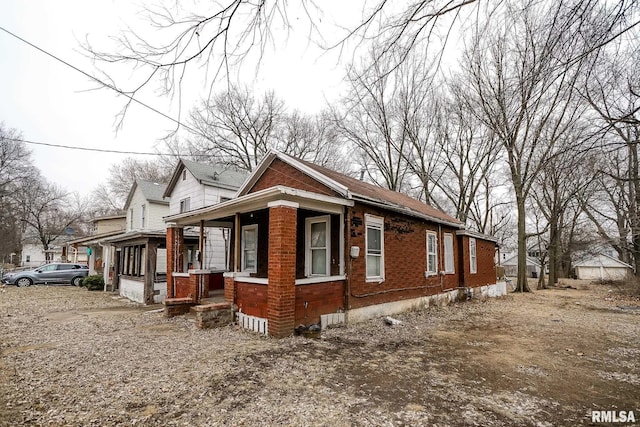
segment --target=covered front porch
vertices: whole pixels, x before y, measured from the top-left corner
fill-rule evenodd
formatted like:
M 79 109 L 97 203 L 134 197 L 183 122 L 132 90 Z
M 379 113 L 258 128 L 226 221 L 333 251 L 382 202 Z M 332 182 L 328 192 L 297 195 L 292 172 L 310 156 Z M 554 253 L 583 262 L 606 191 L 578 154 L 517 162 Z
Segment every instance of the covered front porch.
M 282 186 L 275 186 L 206 208 L 167 217 L 167 298 L 187 298 L 197 304 L 205 301 L 216 273 L 199 269 L 188 269 L 186 274 L 184 264 L 185 254 L 184 227 L 223 227 L 229 230 L 229 271 L 223 273 L 225 300 L 237 307 L 238 319 L 244 326 L 278 337 L 292 335 L 296 326 L 315 324 L 334 318 L 344 311 L 346 286 L 345 265 L 345 217 L 348 207 L 354 203 L 350 200 Z M 199 246 L 201 256 L 205 246 L 201 239 Z

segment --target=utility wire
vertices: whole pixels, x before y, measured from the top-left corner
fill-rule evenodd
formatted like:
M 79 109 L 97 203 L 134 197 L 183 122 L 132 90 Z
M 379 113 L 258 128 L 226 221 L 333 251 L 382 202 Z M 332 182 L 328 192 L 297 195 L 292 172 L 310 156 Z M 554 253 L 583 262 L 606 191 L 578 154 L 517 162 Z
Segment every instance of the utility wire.
M 112 90 L 138 104 L 189 130 L 190 131 L 206 138 L 206 136 L 189 126 L 170 116 L 147 104 L 137 99 L 118 88 L 110 84 L 104 82 L 92 75 L 47 51 L 28 41 L 1 26 L 0 29 L 1 30 L 37 50 L 80 73 L 103 86 Z
M 185 155 L 174 153 L 143 152 L 127 151 L 104 149 L 83 147 L 63 145 L 41 142 L 32 141 L 19 138 L 9 138 L 3 137 L 2 140 L 20 142 L 28 144 L 52 147 L 93 152 L 114 153 L 118 154 L 141 155 L 163 156 L 174 157 L 211 157 L 210 155 L 204 154 L 191 154 Z

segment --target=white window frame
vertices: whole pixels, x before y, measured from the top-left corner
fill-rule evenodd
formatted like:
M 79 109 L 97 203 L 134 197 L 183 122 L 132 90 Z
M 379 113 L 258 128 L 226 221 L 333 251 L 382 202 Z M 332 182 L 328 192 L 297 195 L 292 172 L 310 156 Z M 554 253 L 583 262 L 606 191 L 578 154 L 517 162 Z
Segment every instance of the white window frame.
M 385 274 L 384 261 L 384 218 L 367 214 L 365 214 L 365 274 L 367 282 L 373 282 L 375 281 L 380 282 L 384 281 Z M 369 254 L 368 243 L 368 228 L 379 229 L 381 233 L 381 243 L 380 254 Z M 368 262 L 369 256 L 380 256 L 380 275 L 374 276 L 368 276 Z
M 438 273 L 438 242 L 437 233 L 434 231 L 426 231 L 426 258 L 427 264 L 426 273 L 428 276 L 437 275 Z M 429 240 L 431 237 L 433 240 L 433 251 L 429 253 Z M 430 255 L 433 256 L 433 265 L 429 264 Z
M 188 212 L 190 209 L 190 197 L 186 197 L 186 198 L 181 199 L 179 203 L 179 209 L 180 213 Z
M 251 225 L 242 226 L 241 231 L 242 240 L 241 249 L 241 272 L 257 273 L 258 256 L 257 258 L 258 250 L 258 224 L 253 224 Z M 245 232 L 252 229 L 255 230 L 255 266 L 250 269 L 246 268 L 245 249 Z
M 444 245 L 444 268 L 445 274 L 455 274 L 455 259 L 454 252 L 453 233 L 444 233 L 443 241 Z
M 129 226 L 132 231 L 134 228 L 134 209 L 132 208 L 130 208 L 130 215 Z
M 141 228 L 145 228 L 146 204 L 142 204 L 141 207 Z
M 470 269 L 470 273 L 473 274 L 477 273 L 477 246 L 476 239 L 474 238 L 469 238 L 469 249 Z
M 323 216 L 306 218 L 305 223 L 305 275 L 308 277 L 327 276 L 331 275 L 330 265 L 331 255 L 331 219 L 330 215 L 325 215 Z M 317 223 L 325 223 L 326 231 L 326 247 L 325 245 L 326 257 L 325 263 L 326 265 L 325 274 L 312 274 L 312 253 L 313 249 L 311 246 L 311 229 L 312 225 Z M 323 248 L 315 248 L 319 250 Z

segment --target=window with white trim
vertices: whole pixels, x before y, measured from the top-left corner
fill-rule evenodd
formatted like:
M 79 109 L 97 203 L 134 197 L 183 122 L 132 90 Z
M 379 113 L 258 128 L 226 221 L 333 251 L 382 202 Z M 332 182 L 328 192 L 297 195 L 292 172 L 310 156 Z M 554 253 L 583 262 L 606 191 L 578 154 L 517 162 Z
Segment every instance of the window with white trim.
M 451 274 L 455 273 L 454 261 L 453 238 L 453 234 L 449 233 L 444 233 L 444 269 L 446 274 Z
M 258 232 L 258 224 L 243 226 L 242 229 L 242 245 L 241 270 L 244 272 L 248 272 L 255 273 L 257 270 L 257 254 Z
M 426 235 L 427 245 L 427 269 L 426 271 L 428 275 L 434 275 L 438 273 L 437 252 L 437 236 L 436 232 L 431 231 L 427 231 Z
M 306 250 L 305 267 L 305 272 L 306 276 L 326 276 L 330 275 L 330 257 L 331 251 L 330 244 L 331 240 L 330 233 L 330 215 L 310 218 L 305 219 L 305 246 Z
M 180 213 L 188 212 L 190 209 L 190 197 L 188 197 L 181 200 L 180 201 Z
M 470 273 L 477 273 L 477 264 L 476 243 L 476 239 L 474 238 L 469 238 L 469 244 L 470 266 Z
M 141 228 L 144 228 L 145 226 L 145 225 L 146 205 L 144 204 L 142 205 L 141 206 Z
M 366 256 L 366 279 L 371 281 L 376 280 L 384 280 L 384 219 L 380 217 L 365 215 L 365 220 L 366 234 L 365 238 Z

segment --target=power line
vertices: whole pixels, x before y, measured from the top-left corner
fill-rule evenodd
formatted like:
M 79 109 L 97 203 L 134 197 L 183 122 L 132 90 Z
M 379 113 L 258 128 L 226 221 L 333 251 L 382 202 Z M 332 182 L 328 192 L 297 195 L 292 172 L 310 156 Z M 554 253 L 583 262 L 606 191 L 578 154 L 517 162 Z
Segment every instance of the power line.
M 141 152 L 116 150 L 93 148 L 73 146 L 41 142 L 32 141 L 19 138 L 1 138 L 5 140 L 24 143 L 28 144 L 58 148 L 93 152 L 112 153 L 118 154 L 141 155 L 163 156 L 172 157 L 211 157 L 210 155 L 204 154 L 193 154 L 183 155 L 175 153 Z
M 194 133 L 206 138 L 206 136 L 189 126 L 170 116 L 147 104 L 137 99 L 118 88 L 103 81 L 66 61 L 43 49 L 10 31 L 1 26 L 0 29 L 1 30 L 46 55 L 95 81 L 104 87 L 108 88 L 126 97 L 132 101 L 144 107 L 185 128 Z M 80 147 L 75 147 L 80 149 Z

